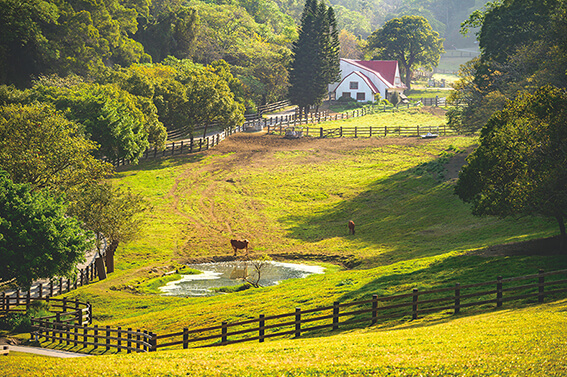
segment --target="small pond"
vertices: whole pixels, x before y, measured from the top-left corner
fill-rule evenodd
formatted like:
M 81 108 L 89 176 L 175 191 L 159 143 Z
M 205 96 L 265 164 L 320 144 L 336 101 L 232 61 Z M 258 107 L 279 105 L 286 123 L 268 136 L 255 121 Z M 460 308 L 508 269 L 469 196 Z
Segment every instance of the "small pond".
M 240 261 L 232 261 L 228 262 L 220 262 L 196 264 L 187 265 L 192 268 L 203 272 L 201 274 L 191 275 L 183 275 L 182 279 L 168 283 L 164 286 L 160 288 L 164 295 L 191 297 L 210 296 L 219 294 L 211 289 L 216 288 L 242 285 L 244 282 L 241 277 L 246 275 L 248 280 L 257 281 L 258 276 L 254 267 L 254 261 L 250 262 Z M 261 268 L 261 273 L 259 283 L 262 286 L 273 286 L 284 280 L 290 279 L 303 278 L 312 274 L 320 274 L 324 272 L 324 268 L 319 266 L 314 266 L 302 264 L 267 261 Z

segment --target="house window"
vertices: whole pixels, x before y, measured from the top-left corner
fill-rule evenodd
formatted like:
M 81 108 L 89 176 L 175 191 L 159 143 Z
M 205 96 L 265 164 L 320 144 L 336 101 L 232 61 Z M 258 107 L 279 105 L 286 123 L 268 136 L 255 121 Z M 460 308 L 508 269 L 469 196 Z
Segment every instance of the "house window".
M 350 82 L 349 85 L 349 89 L 358 89 L 358 82 Z
M 349 92 L 343 92 L 342 95 L 343 98 L 351 98 L 351 93 Z
M 365 95 L 365 93 L 363 92 L 358 92 L 357 95 L 357 101 L 364 101 L 366 100 Z

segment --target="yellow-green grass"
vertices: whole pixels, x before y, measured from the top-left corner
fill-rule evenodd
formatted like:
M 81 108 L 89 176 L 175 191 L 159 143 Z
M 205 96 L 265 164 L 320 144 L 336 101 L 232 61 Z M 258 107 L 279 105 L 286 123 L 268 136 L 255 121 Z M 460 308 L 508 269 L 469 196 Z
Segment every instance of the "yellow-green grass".
M 446 124 L 445 113 L 445 109 L 441 108 L 433 109 L 429 108 L 413 107 L 407 108 L 402 106 L 396 111 L 389 110 L 383 113 L 382 107 L 378 106 L 370 107 L 371 114 L 361 117 L 352 117 L 348 119 L 342 119 L 335 121 L 331 121 L 309 126 L 317 129 L 321 128 L 326 129 L 332 129 L 340 127 L 354 127 L 354 126 L 367 128 L 371 126 L 376 129 L 386 127 L 394 129 L 402 127 L 415 127 L 418 125 L 421 127 L 430 127 L 435 130 L 438 127 L 443 128 Z M 316 132 L 314 135 L 319 136 Z
M 71 359 L 57 359 L 13 353 L 1 359 L 0 375 L 7 376 L 186 376 L 436 376 L 563 376 L 567 374 L 567 354 L 564 349 L 567 338 L 567 301 L 562 301 L 511 310 L 500 310 L 474 316 L 459 316 L 448 319 L 430 317 L 387 329 L 372 327 L 335 335 L 293 340 L 269 341 L 263 344 L 251 343 L 215 348 L 167 351 L 147 354 L 113 355 Z
M 478 142 L 474 138 L 452 137 L 433 139 L 348 139 L 334 140 L 304 139 L 287 141 L 278 136 L 241 134 L 231 137 L 213 150 L 204 153 L 148 162 L 121 172 L 111 181 L 118 186 L 128 186 L 146 196 L 153 206 L 140 239 L 120 248 L 116 256 L 117 270 L 107 280 L 81 288 L 74 294 L 93 303 L 95 324 L 139 328 L 162 333 L 192 327 L 291 311 L 296 307 L 311 308 L 331 303 L 369 297 L 373 294 L 385 295 L 442 285 L 464 284 L 493 279 L 499 274 L 507 277 L 534 273 L 540 268 L 551 271 L 565 266 L 565 258 L 558 256 L 481 257 L 467 254 L 471 250 L 504 243 L 550 236 L 557 233 L 553 222 L 535 218 L 510 219 L 478 218 L 471 215 L 468 207 L 453 195 L 453 181 L 443 181 L 426 171 L 437 170 L 439 156 L 465 149 Z M 231 255 L 233 251 L 229 243 L 230 238 L 248 238 L 251 242 L 251 252 L 256 255 L 269 254 L 277 258 L 305 260 L 329 267 L 326 274 L 285 282 L 277 286 L 206 298 L 167 297 L 147 294 L 147 280 L 158 278 L 188 259 Z M 357 225 L 357 234 L 350 237 L 346 224 L 352 218 Z M 333 261 L 345 263 L 354 269 L 328 264 Z

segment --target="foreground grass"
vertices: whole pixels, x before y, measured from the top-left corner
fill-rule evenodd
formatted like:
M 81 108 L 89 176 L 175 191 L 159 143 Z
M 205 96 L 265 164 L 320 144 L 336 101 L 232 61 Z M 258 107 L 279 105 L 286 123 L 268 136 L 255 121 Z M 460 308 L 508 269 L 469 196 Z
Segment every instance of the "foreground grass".
M 257 344 L 248 343 L 218 348 L 158 352 L 149 354 L 114 355 L 72 359 L 52 359 L 13 353 L 2 359 L 1 376 L 23 375 L 30 376 L 89 376 L 93 375 L 150 376 L 320 376 L 328 375 L 345 376 L 560 376 L 567 374 L 567 354 L 564 347 L 567 340 L 566 300 L 556 302 L 514 310 L 501 310 L 474 316 L 459 316 L 448 319 L 425 319 L 388 329 L 370 328 L 327 337 L 280 341 Z

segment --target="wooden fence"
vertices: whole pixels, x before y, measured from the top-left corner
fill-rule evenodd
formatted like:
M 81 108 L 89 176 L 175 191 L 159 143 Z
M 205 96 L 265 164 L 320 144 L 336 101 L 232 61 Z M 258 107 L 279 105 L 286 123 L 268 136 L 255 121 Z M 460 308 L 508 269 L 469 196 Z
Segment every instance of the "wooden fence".
M 153 349 L 177 346 L 185 348 L 218 346 L 253 341 L 263 342 L 270 338 L 286 336 L 297 338 L 306 333 L 323 330 L 337 330 L 341 328 L 350 328 L 362 324 L 373 325 L 386 319 L 414 320 L 427 313 L 449 311 L 457 315 L 464 308 L 495 304 L 498 309 L 506 302 L 523 299 L 536 298 L 538 303 L 543 303 L 545 297 L 552 297 L 557 294 L 567 292 L 567 278 L 557 278 L 567 274 L 567 270 L 545 273 L 540 270 L 538 274 L 504 279 L 500 277 L 493 281 L 466 285 L 455 284 L 454 286 L 422 291 L 415 288 L 409 293 L 385 297 L 374 295 L 369 299 L 343 303 L 335 302 L 331 305 L 305 310 L 298 307 L 293 312 L 277 315 L 268 316 L 260 314 L 254 318 L 237 322 L 223 322 L 214 326 L 192 329 L 185 328 L 173 333 L 156 335 Z
M 53 316 L 32 319 L 32 323 L 34 330 L 31 335 L 38 340 L 42 338 L 51 340 L 53 342 L 64 343 L 67 345 L 73 344 L 75 346 L 79 345 L 83 347 L 91 346 L 95 349 L 102 348 L 109 350 L 113 348 L 120 352 L 125 349 L 127 353 L 136 352 L 145 352 L 154 349 L 155 335 L 146 331 L 134 330 L 131 328 L 124 330 L 120 327 L 116 328 L 94 326 L 88 326 L 76 323 L 75 312 L 58 312 Z
M 313 125 L 329 121 L 334 121 L 358 117 L 379 111 L 393 110 L 393 107 L 382 106 L 373 110 L 366 108 L 351 110 L 338 114 L 331 115 L 327 110 L 315 113 L 311 113 L 306 117 L 300 118 L 294 114 L 255 119 L 247 121 L 242 125 L 234 128 L 224 130 L 216 134 L 203 138 L 192 138 L 166 143 L 164 149 L 153 148 L 147 149 L 141 156 L 141 160 L 198 152 L 211 149 L 232 134 L 252 130 L 260 131 L 266 129 L 270 132 L 284 134 L 286 128 L 296 127 L 304 125 Z M 419 135 L 424 126 L 417 126 L 401 127 L 388 126 L 374 128 L 370 127 L 359 135 L 386 136 L 390 135 L 407 136 L 414 136 Z M 329 137 L 340 133 L 340 127 L 330 133 L 324 132 L 322 136 L 320 127 L 308 127 L 303 135 L 317 137 Z M 446 106 L 446 98 L 421 98 L 422 104 L 429 106 Z M 359 134 L 356 127 L 351 127 L 352 133 L 345 126 L 342 136 L 347 137 L 353 136 L 357 138 Z M 116 166 L 130 165 L 131 161 L 123 158 L 116 160 L 105 160 Z M 442 132 L 440 127 L 434 132 L 444 135 L 455 134 L 452 130 L 444 126 Z M 406 104 L 399 107 L 405 108 Z M 431 129 L 424 132 L 432 132 Z
M 222 322 L 216 325 L 194 329 L 184 328 L 180 331 L 159 335 L 148 331 L 94 326 L 87 326 L 92 318 L 92 305 L 74 300 L 48 298 L 54 312 L 51 316 L 33 319 L 34 330 L 31 335 L 36 338 L 44 338 L 55 342 L 99 348 L 143 352 L 178 346 L 183 348 L 216 346 L 254 341 L 263 342 L 267 339 L 284 336 L 297 338 L 316 331 L 335 331 L 339 329 L 349 329 L 363 325 L 374 325 L 387 320 L 415 320 L 428 313 L 441 312 L 448 314 L 458 314 L 463 309 L 473 307 L 501 307 L 507 302 L 534 299 L 533 302 L 543 303 L 546 297 L 555 299 L 567 291 L 567 270 L 544 273 L 541 269 L 537 274 L 504 279 L 500 276 L 491 281 L 465 285 L 456 284 L 450 287 L 442 287 L 421 291 L 417 287 L 408 293 L 384 297 L 373 294 L 372 298 L 343 303 L 335 302 L 331 305 L 304 310 L 299 307 L 292 312 L 275 315 L 252 315 L 249 319 L 236 322 Z M 28 305 L 27 301 L 20 301 L 20 305 Z M 16 310 L 8 305 L 10 311 Z
M 77 276 L 73 279 L 60 277 L 52 279 L 47 283 L 38 282 L 31 285 L 29 289 L 23 290 L 19 287 L 14 290 L 0 292 L 0 314 L 10 311 L 27 311 L 21 305 L 29 306 L 32 301 L 40 299 L 48 299 L 54 296 L 70 292 L 80 286 L 87 285 L 95 281 L 98 276 L 98 272 L 94 260 L 84 268 L 79 270 Z M 11 309 L 12 306 L 18 308 Z

